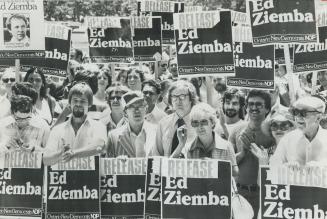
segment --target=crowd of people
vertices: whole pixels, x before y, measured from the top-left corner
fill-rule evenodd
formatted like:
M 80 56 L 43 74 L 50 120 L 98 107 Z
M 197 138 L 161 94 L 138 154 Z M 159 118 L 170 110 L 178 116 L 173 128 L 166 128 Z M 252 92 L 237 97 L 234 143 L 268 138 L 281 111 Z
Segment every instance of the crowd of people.
M 201 159 L 212 158 L 231 161 L 232 171 L 239 193 L 247 199 L 257 214 L 259 207 L 259 196 L 258 173 L 260 164 L 287 165 L 293 168 L 303 165 L 317 166 L 327 164 L 327 132 L 324 120 L 326 105 L 324 96 L 327 82 L 327 71 L 318 72 L 318 85 L 312 85 L 310 74 L 300 78 L 295 101 L 290 101 L 290 93 L 284 64 L 276 67 L 276 90 L 240 89 L 226 86 L 226 78 L 218 77 L 178 78 L 176 57 L 172 57 L 167 61 L 159 62 L 158 73 L 151 63 L 115 68 L 108 64 L 83 63 L 80 50 L 72 51 L 67 73 L 67 78 L 59 84 L 52 81 L 44 75 L 41 69 L 32 68 L 18 78 L 13 68 L 6 69 L 1 76 L 0 91 L 0 147 L 1 153 L 12 150 L 39 151 L 44 152 L 43 161 L 45 165 L 52 165 L 60 161 L 69 161 L 74 158 L 97 155 L 105 157 L 119 157 L 123 159 L 134 157 L 161 156 L 181 159 L 188 158 Z

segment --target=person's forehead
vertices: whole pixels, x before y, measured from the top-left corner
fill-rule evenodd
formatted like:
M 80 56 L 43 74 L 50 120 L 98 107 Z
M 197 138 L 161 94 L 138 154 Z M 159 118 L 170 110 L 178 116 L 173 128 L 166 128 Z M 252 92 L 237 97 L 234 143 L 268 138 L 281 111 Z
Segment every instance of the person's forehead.
M 24 23 L 25 25 L 25 23 L 24 19 L 20 18 L 12 18 L 11 21 L 11 23 Z
M 156 88 L 148 84 L 145 84 L 143 88 L 143 91 L 146 91 L 144 90 L 149 91 L 156 91 Z
M 172 91 L 172 95 L 179 94 L 187 94 L 188 92 L 188 88 L 183 86 L 182 87 L 178 87 L 176 88 Z
M 2 78 L 10 78 L 15 77 L 15 73 L 16 72 L 8 71 L 3 74 Z
M 41 75 L 38 73 L 35 72 L 31 74 L 30 73 L 29 78 L 33 77 L 34 78 L 41 78 Z
M 120 90 L 115 90 L 111 92 L 110 95 L 111 96 L 122 96 L 123 94 L 124 93 Z
M 254 97 L 249 97 L 248 102 L 264 102 L 264 99 L 262 97 L 256 96 L 252 96 Z
M 226 102 L 239 103 L 239 98 L 235 96 L 230 97 L 232 98 L 226 99 L 225 103 Z
M 128 108 L 131 108 L 140 106 L 144 105 L 144 100 L 137 100 L 137 101 L 131 104 Z
M 192 117 L 192 120 L 207 120 L 211 117 L 208 115 L 209 114 L 199 111 L 196 112 L 195 111 Z

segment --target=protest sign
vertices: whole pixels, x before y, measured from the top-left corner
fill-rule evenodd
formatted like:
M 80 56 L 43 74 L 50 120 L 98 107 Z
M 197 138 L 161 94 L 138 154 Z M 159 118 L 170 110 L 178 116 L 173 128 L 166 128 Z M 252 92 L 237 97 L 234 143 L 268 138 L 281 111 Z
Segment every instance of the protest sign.
M 293 71 L 294 73 L 303 72 L 323 70 L 327 69 L 327 20 L 325 11 L 319 11 L 317 17 L 317 21 L 319 37 L 319 43 L 301 44 L 295 45 L 294 54 L 294 60 Z
M 184 5 L 184 12 L 196 12 L 203 11 L 203 7 L 199 5 Z
M 42 70 L 45 75 L 51 76 L 66 77 L 66 73 L 69 59 L 70 47 L 71 43 L 70 38 L 71 40 L 71 30 L 64 26 L 55 23 L 45 22 L 45 57 L 43 58 L 21 58 L 21 64 L 22 68 L 26 70 L 31 67 L 38 67 Z
M 45 45 L 44 40 L 44 29 L 43 24 L 44 20 L 43 1 L 35 0 L 28 0 L 22 1 L 12 0 L 0 1 L 0 9 L 1 15 L 0 30 L 2 30 L 0 34 L 0 58 L 10 58 L 33 57 L 42 57 L 44 54 Z
M 285 58 L 284 49 L 284 45 L 282 44 L 275 44 L 275 60 L 277 63 L 278 64 L 285 64 Z M 290 44 L 289 47 L 290 60 L 293 64 L 293 51 L 294 47 L 293 44 Z
M 274 57 L 274 46 L 272 45 L 265 46 L 259 47 L 253 47 L 252 43 L 240 42 L 235 42 L 235 69 L 236 77 L 228 77 L 227 81 L 227 85 L 230 86 L 243 87 L 255 89 L 267 89 L 274 90 L 274 76 L 275 72 Z
M 92 62 L 101 63 L 117 63 L 121 62 L 125 63 L 129 63 L 133 61 L 133 50 L 132 41 L 131 22 L 131 18 L 115 17 L 86 17 L 87 32 L 89 41 L 89 52 L 90 58 Z
M 147 159 L 143 158 L 131 158 L 127 159 L 111 158 L 103 158 L 101 161 L 101 182 L 100 186 L 101 190 L 101 218 L 105 219 L 126 218 L 143 218 L 144 212 L 146 167 Z
M 301 1 L 301 3 L 297 0 L 290 0 L 286 1 L 282 0 L 247 0 L 247 8 L 250 16 L 253 39 L 253 46 L 259 46 L 277 43 L 301 43 L 318 42 L 318 38 L 317 31 L 315 13 L 315 4 L 314 0 Z
M 162 22 L 161 26 L 162 30 L 162 36 L 163 44 L 174 44 L 175 40 L 174 33 L 174 29 L 173 14 L 176 13 L 184 12 L 184 3 L 182 2 L 170 1 L 144 0 L 138 0 L 137 8 L 137 12 L 138 16 L 142 15 L 143 17 L 144 15 L 161 16 L 162 18 Z
M 230 162 L 214 160 L 214 159 L 207 160 L 193 159 L 172 159 L 164 158 L 162 161 L 161 175 L 162 173 L 162 189 L 162 218 L 183 218 L 187 219 L 210 218 L 216 218 L 219 214 L 219 218 L 231 218 L 231 167 Z
M 85 157 L 83 158 L 75 158 L 66 163 L 62 161 L 52 166 L 48 167 L 47 180 L 47 204 L 45 218 L 100 218 L 99 180 L 99 157 Z
M 42 210 L 43 180 L 44 174 L 44 170 L 41 164 L 42 160 L 42 154 L 37 152 L 28 152 L 20 150 L 5 152 L 1 154 L 0 159 L 0 218 L 10 218 L 14 219 L 21 218 L 41 218 Z
M 202 11 L 204 12 L 182 13 L 174 14 L 174 26 L 175 30 L 178 67 L 179 76 L 190 76 L 195 77 L 212 75 L 219 76 L 234 76 L 233 44 L 232 40 L 231 11 Z
M 160 55 L 161 57 L 162 51 L 162 40 L 161 21 L 161 17 L 143 16 L 137 17 L 132 17 L 133 28 L 134 32 L 133 37 L 134 59 L 139 62 L 152 61 L 156 61 L 155 55 Z
M 159 157 L 152 157 L 154 158 L 149 158 L 147 164 L 146 180 L 145 195 L 145 204 L 144 217 L 147 218 L 160 219 L 161 217 L 161 158 Z
M 269 167 L 265 166 L 260 168 L 261 174 L 261 183 L 260 187 L 261 191 L 260 199 L 261 211 L 261 219 L 276 218 L 313 218 L 318 219 L 326 218 L 327 214 L 327 203 L 325 200 L 327 193 L 327 167 L 325 166 L 310 168 L 312 167 L 288 168 L 287 166 Z

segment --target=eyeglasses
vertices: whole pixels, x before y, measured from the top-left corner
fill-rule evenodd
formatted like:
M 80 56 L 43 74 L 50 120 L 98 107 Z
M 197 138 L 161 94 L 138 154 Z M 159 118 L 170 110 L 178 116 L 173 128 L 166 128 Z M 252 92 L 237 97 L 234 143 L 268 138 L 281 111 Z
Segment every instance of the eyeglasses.
M 161 64 L 161 67 L 167 67 L 169 65 L 167 64 Z
M 148 95 L 151 96 L 152 96 L 156 93 L 149 91 L 143 91 L 144 96 Z
M 272 122 L 270 126 L 271 131 L 275 131 L 279 130 L 283 131 L 287 131 L 290 127 L 291 126 L 289 122 L 282 122 L 280 123 Z
M 20 122 L 29 120 L 33 117 L 30 116 L 23 118 L 14 116 L 15 121 Z
M 247 107 L 252 108 L 255 106 L 256 108 L 261 109 L 263 108 L 265 104 L 261 102 L 248 102 Z
M 208 126 L 209 122 L 208 120 L 199 120 L 201 121 L 196 120 L 192 120 L 191 122 L 191 126 L 195 128 L 201 126 L 199 125 L 204 126 Z
M 120 96 L 112 96 L 108 99 L 111 101 L 115 100 L 116 99 L 118 101 L 120 101 L 122 97 Z
M 292 115 L 298 117 L 307 117 L 308 115 L 308 113 L 320 113 L 319 111 L 313 110 L 312 111 L 308 110 L 304 110 L 296 109 L 295 108 L 291 110 Z
M 30 78 L 29 77 L 28 82 L 33 83 L 33 82 L 40 83 L 42 82 L 42 79 L 40 78 Z
M 15 78 L 4 78 L 1 80 L 5 83 L 8 83 L 9 81 L 13 83 L 14 81 L 15 83 Z
M 177 99 L 181 100 L 185 100 L 188 95 L 189 94 L 183 94 L 179 95 L 171 95 L 172 102 L 173 101 L 177 101 Z
M 134 80 L 141 79 L 136 75 L 130 75 L 126 78 L 129 80 L 134 79 Z

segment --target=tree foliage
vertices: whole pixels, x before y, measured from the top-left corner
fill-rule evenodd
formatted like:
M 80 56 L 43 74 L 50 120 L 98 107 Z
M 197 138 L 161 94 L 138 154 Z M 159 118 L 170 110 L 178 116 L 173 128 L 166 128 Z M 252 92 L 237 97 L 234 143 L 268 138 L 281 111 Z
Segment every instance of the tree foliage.
M 127 16 L 136 14 L 136 0 L 45 0 L 45 19 L 55 21 L 65 21 L 70 20 L 79 22 L 83 17 L 88 16 Z M 239 11 L 245 11 L 245 0 L 186 0 L 182 2 L 184 2 L 188 5 L 202 5 L 205 10 L 217 10 L 218 8 L 222 8 L 231 9 Z

